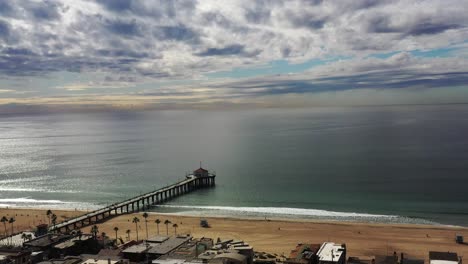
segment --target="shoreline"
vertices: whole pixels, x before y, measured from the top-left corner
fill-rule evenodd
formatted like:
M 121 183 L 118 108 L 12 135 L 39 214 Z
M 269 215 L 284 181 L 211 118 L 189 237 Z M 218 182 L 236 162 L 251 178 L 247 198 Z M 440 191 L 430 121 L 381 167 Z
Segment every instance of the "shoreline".
M 204 216 L 181 212 L 158 212 L 153 209 L 145 211 L 140 211 L 140 214 L 146 212 L 153 215 L 165 215 L 169 217 L 205 218 L 228 219 L 243 221 L 265 221 L 288 222 L 310 223 L 325 224 L 331 223 L 340 224 L 375 225 L 394 226 L 403 227 L 401 226 L 416 227 L 426 227 L 428 228 L 439 227 L 443 229 L 449 228 L 460 229 L 468 229 L 468 226 L 455 225 L 451 224 L 445 224 L 434 222 L 427 220 L 428 223 L 406 222 L 396 222 L 374 221 L 362 221 L 355 219 L 324 219 L 314 218 L 314 216 L 306 217 L 303 215 L 291 215 L 291 217 L 286 217 L 289 215 L 279 216 L 272 214 L 269 216 L 252 216 L 230 215 L 222 215 L 220 214 L 216 215 L 208 214 Z M 6 207 L 0 207 L 0 213 L 4 210 L 24 210 L 45 211 L 49 210 L 68 213 L 75 212 L 79 215 L 84 215 L 100 209 L 89 210 L 74 208 L 76 209 L 68 208 L 48 208 L 25 206 L 10 206 Z M 390 218 L 400 218 L 413 219 L 408 217 L 389 215 L 377 215 Z M 139 213 L 124 214 L 124 215 L 139 214 Z M 426 220 L 418 218 L 413 218 L 416 220 Z
M 177 234 L 190 234 L 195 237 L 228 238 L 243 240 L 252 245 L 255 250 L 288 255 L 290 251 L 299 243 L 320 243 L 328 241 L 339 243 L 346 243 L 349 250 L 349 256 L 368 256 L 383 255 L 403 252 L 409 257 L 426 258 L 429 250 L 457 252 L 460 256 L 468 256 L 468 245 L 455 244 L 455 235 L 459 234 L 468 237 L 468 228 L 462 227 L 431 225 L 370 223 L 333 221 L 320 221 L 308 219 L 258 219 L 244 218 L 185 216 L 170 214 L 162 214 L 155 212 L 148 212 L 147 224 L 149 237 L 156 235 L 159 227 L 160 234 L 165 235 L 167 230 L 169 235 L 174 235 L 173 223 L 178 223 Z M 130 239 L 136 239 L 137 229 L 139 234 L 139 239 L 146 239 L 146 230 L 143 212 L 120 215 L 97 224 L 100 233 L 105 232 L 110 238 L 115 239 L 114 227 L 118 227 L 119 232 L 118 236 L 126 240 L 126 230 L 130 230 Z M 0 216 L 7 215 L 16 217 L 15 231 L 30 229 L 34 228 L 33 223 L 48 223 L 45 209 L 39 208 L 0 208 Z M 67 218 L 84 214 L 87 211 L 73 210 L 52 210 L 58 217 L 59 222 Z M 158 226 L 154 223 L 156 219 L 172 221 L 167 227 L 162 223 Z M 200 228 L 200 222 L 202 218 L 208 221 L 210 228 Z M 133 217 L 139 217 L 138 230 L 132 221 Z M 89 233 L 91 226 L 82 228 L 84 233 Z

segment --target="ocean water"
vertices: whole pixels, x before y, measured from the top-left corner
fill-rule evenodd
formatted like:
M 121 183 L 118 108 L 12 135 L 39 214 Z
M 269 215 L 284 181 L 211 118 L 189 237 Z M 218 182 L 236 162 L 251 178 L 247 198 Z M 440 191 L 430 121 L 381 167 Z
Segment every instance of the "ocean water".
M 204 216 L 208 215 L 279 218 L 307 218 L 325 220 L 444 224 L 468 226 L 468 105 L 441 105 L 437 106 L 399 106 L 344 108 L 276 109 L 233 111 L 169 111 L 13 116 L 0 116 L 0 207 L 77 208 L 90 210 L 158 188 L 184 178 L 186 173 L 198 167 L 200 160 L 206 168 L 217 172 L 216 188 L 198 191 L 151 209 L 160 212 Z

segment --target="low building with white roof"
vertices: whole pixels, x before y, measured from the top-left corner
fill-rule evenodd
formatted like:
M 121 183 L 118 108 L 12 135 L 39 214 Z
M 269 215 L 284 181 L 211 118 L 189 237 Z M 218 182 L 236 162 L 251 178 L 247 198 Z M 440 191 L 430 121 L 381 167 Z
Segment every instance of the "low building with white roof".
M 318 261 L 319 264 L 341 264 L 345 263 L 346 257 L 346 246 L 343 244 L 336 244 L 332 242 L 326 242 L 321 245 L 321 246 L 317 253 Z

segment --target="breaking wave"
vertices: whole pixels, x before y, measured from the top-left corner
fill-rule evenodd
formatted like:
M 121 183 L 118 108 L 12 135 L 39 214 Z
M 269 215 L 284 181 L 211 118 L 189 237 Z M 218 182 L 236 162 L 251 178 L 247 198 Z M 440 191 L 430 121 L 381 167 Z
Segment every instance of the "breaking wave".
M 418 218 L 412 218 L 395 215 L 389 215 L 349 212 L 343 212 L 314 209 L 279 207 L 242 207 L 220 206 L 203 206 L 195 205 L 191 206 L 185 205 L 159 205 L 154 207 L 158 213 L 206 217 L 212 216 L 217 217 L 250 218 L 256 218 L 261 219 L 265 218 L 278 219 L 299 219 L 348 221 L 355 222 L 397 223 L 418 224 L 423 224 L 440 225 L 438 223 Z
M 329 211 L 325 210 L 313 209 L 293 208 L 281 207 L 240 207 L 218 206 L 195 206 L 173 205 L 161 205 L 157 207 L 167 208 L 194 209 L 192 210 L 202 209 L 200 210 L 223 211 L 228 211 L 242 213 L 266 214 L 281 215 L 289 216 L 293 215 L 298 216 L 319 216 L 342 217 L 375 217 L 394 218 L 399 216 L 389 215 L 369 214 L 365 213 L 343 212 Z

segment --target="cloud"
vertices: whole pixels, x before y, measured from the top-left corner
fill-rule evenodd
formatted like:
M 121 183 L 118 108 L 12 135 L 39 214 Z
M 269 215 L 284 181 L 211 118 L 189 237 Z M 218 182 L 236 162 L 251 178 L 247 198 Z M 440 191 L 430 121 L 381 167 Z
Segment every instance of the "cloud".
M 223 56 L 236 55 L 240 55 L 244 53 L 244 45 L 234 44 L 221 48 L 209 48 L 206 50 L 197 54 L 197 56 Z
M 328 91 L 346 91 L 352 89 L 418 89 L 422 87 L 457 87 L 466 83 L 466 57 L 468 30 L 467 2 L 455 0 L 429 0 L 425 1 L 389 0 L 324 1 L 292 0 L 286 2 L 278 0 L 195 1 L 191 0 L 158 1 L 142 0 L 51 0 L 41 1 L 14 0 L 0 2 L 0 86 L 7 82 L 33 89 L 29 83 L 65 73 L 94 76 L 92 80 L 64 79 L 41 89 L 42 94 L 77 92 L 109 93 L 110 87 L 119 88 L 112 91 L 163 96 L 171 94 L 190 94 L 193 88 L 195 94 L 218 100 L 242 100 L 239 98 L 293 94 L 310 94 Z M 285 66 L 281 75 L 242 79 L 215 79 L 211 73 L 236 69 L 254 69 L 279 60 L 286 61 L 291 65 L 318 60 L 331 62 L 300 74 L 289 74 Z M 426 52 L 457 47 L 447 58 L 438 57 L 424 59 L 414 55 L 414 51 Z M 396 54 L 386 59 L 368 57 L 376 54 Z M 175 82 L 186 81 L 183 86 Z M 333 58 L 345 58 L 338 62 Z
M 208 72 L 265 63 L 279 59 L 302 61 L 334 55 L 360 56 L 375 52 L 388 52 L 411 49 L 430 49 L 463 42 L 468 38 L 468 19 L 463 11 L 468 7 L 462 2 L 456 1 L 429 0 L 424 2 L 408 1 L 353 1 L 342 3 L 323 1 L 291 0 L 286 4 L 282 1 L 240 0 L 221 3 L 217 1 L 159 1 L 155 2 L 146 0 L 124 1 L 117 0 L 82 1 L 60 0 L 36 1 L 17 0 L 9 2 L 2 2 L 0 26 L 0 39 L 12 41 L 11 32 L 17 34 L 14 48 L 32 50 L 30 57 L 23 54 L 15 58 L 4 59 L 15 66 L 1 72 L 8 75 L 45 74 L 62 70 L 65 64 L 70 64 L 64 69 L 72 71 L 93 71 L 97 68 L 110 73 L 131 72 L 148 76 L 175 78 L 200 76 Z M 31 69 L 31 64 L 51 60 L 50 66 Z M 180 58 L 175 64 L 173 57 L 166 54 L 177 53 Z M 152 65 L 140 71 L 141 65 Z M 125 50 L 129 58 L 123 60 Z
M 0 38 L 4 39 L 5 40 L 7 39 L 10 33 L 10 28 L 9 24 L 5 21 L 0 20 Z

